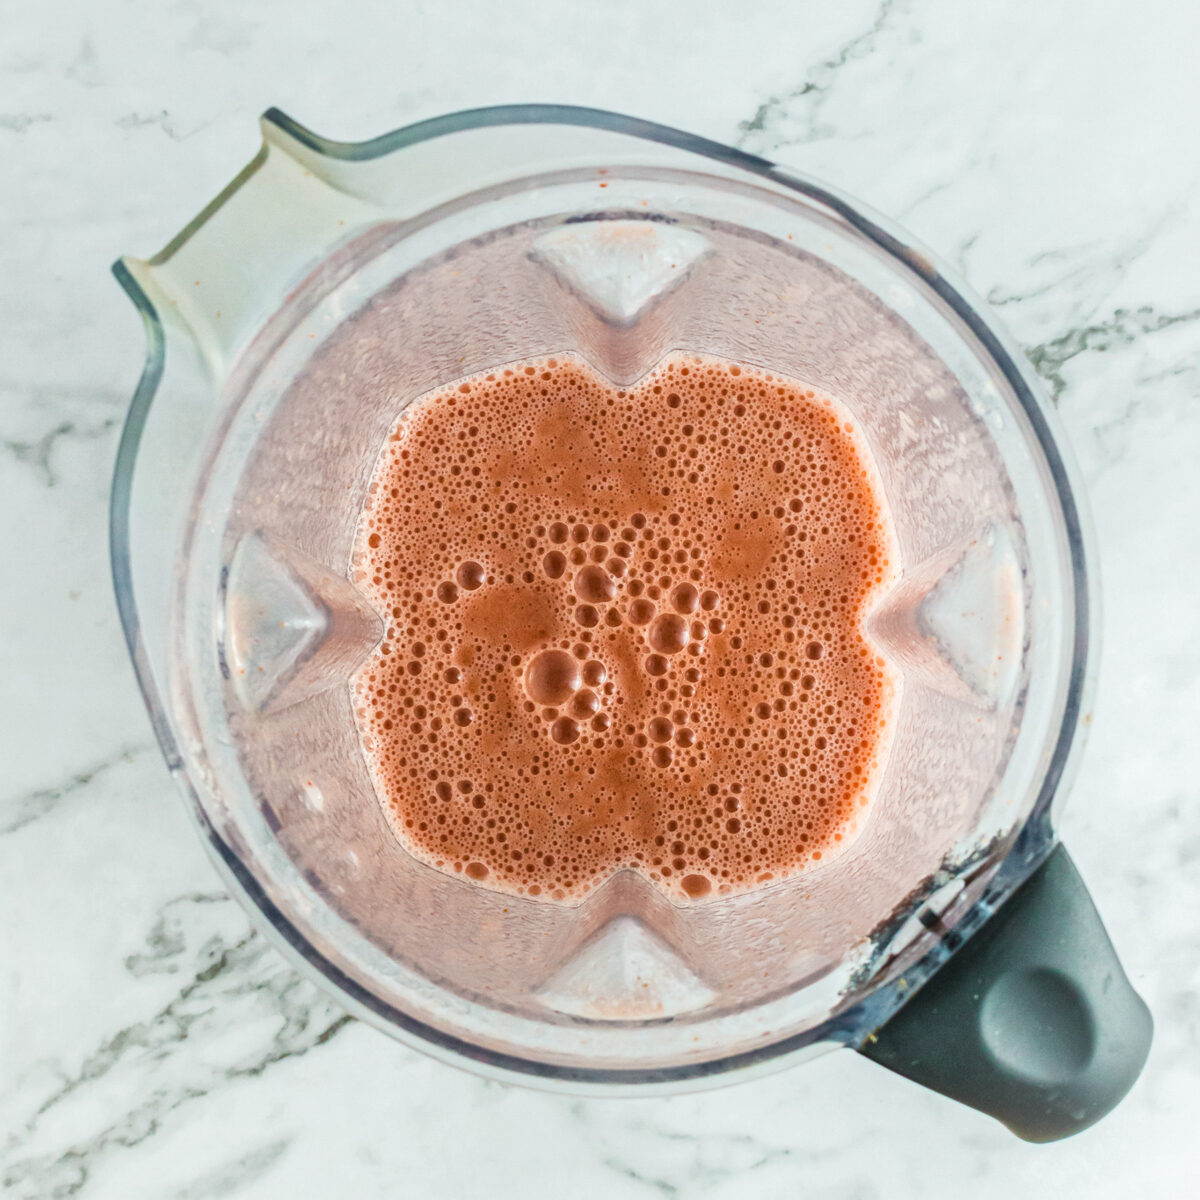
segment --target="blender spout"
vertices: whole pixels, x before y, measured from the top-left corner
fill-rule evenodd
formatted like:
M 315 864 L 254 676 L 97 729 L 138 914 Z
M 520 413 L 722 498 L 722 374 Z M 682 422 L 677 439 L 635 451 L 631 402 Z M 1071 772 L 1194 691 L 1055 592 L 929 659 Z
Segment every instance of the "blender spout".
M 279 296 L 292 293 L 343 242 L 384 218 L 375 204 L 357 196 L 349 178 L 355 172 L 353 164 L 335 164 L 338 172 L 313 170 L 315 154 L 274 123 L 269 114 L 260 121 L 264 143 L 247 166 L 158 253 L 146 259 L 125 256 L 120 262 L 165 322 L 179 327 L 194 343 L 214 384 L 223 383 L 239 353 L 278 307 Z

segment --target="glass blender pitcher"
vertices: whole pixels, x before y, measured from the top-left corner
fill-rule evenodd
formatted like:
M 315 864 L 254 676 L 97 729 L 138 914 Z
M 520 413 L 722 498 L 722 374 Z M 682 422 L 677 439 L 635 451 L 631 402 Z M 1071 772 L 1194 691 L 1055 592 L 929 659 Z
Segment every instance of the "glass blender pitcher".
M 436 1057 L 499 1078 L 570 1090 L 624 1094 L 715 1085 L 843 1045 L 1000 1119 L 1027 1140 L 1052 1140 L 1091 1125 L 1125 1095 L 1147 1056 L 1151 1025 L 1053 828 L 1088 704 L 1095 597 L 1085 520 L 1047 405 L 1012 344 L 973 298 L 905 235 L 827 188 L 759 158 L 660 126 L 596 110 L 523 105 L 442 116 L 362 144 L 328 142 L 274 110 L 262 118 L 263 147 L 248 166 L 159 255 L 114 267 L 145 321 L 150 349 L 120 445 L 112 502 L 112 564 L 125 635 L 162 751 L 225 878 L 278 947 L 357 1016 Z M 579 355 L 617 384 L 631 384 L 670 351 L 713 354 L 801 380 L 837 398 L 864 432 L 890 506 L 904 571 L 868 617 L 868 635 L 902 677 L 898 723 L 864 829 L 841 855 L 753 892 L 676 905 L 632 873 L 619 873 L 574 907 L 488 891 L 417 862 L 396 840 L 375 795 L 353 718 L 349 679 L 381 639 L 383 623 L 351 581 L 353 533 L 380 446 L 405 406 L 435 386 L 506 363 L 554 353 Z

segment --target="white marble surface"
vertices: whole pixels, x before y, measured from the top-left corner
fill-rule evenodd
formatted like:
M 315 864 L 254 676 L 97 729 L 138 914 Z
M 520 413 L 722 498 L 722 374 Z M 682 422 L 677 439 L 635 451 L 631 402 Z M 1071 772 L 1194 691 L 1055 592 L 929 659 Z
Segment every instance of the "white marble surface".
M 1200 809 L 1194 748 L 1200 708 L 1200 155 L 1200 8 L 1174 0 L 1005 0 L 839 0 L 561 4 L 545 0 L 361 3 L 51 1 L 4 5 L 0 23 L 0 477 L 4 574 L 0 671 L 6 776 L 0 800 L 0 1188 L 5 1196 L 106 1198 L 516 1196 L 549 1179 L 579 1198 L 894 1199 L 969 1194 L 979 1199 L 1193 1194 L 1200 1112 Z M 671 1100 L 584 1102 L 489 1084 L 431 1062 L 348 1019 L 253 934 L 198 846 L 157 755 L 121 644 L 106 567 L 106 499 L 117 432 L 143 357 L 141 325 L 106 271 L 118 252 L 153 252 L 254 153 L 256 113 L 273 102 L 324 133 L 355 139 L 455 107 L 549 98 L 627 110 L 763 152 L 833 181 L 908 224 L 997 306 L 1049 384 L 1084 470 L 1099 533 L 1106 626 L 1095 726 L 1063 828 L 1134 979 L 1158 1018 L 1151 1064 L 1125 1104 L 1098 1128 L 1057 1146 L 1027 1147 L 993 1123 L 843 1053 L 753 1085 Z

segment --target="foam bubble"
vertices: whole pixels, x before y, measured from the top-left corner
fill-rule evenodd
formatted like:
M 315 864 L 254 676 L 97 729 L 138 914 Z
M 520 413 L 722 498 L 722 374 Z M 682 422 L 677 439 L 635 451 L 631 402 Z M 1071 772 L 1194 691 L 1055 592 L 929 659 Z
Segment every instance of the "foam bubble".
M 472 591 L 477 589 L 483 584 L 485 577 L 484 567 L 477 563 L 470 560 L 459 565 L 456 572 L 456 578 L 457 586 L 463 590 Z
M 570 653 L 557 649 L 549 649 L 540 652 L 531 660 L 525 674 L 525 687 L 530 699 L 539 704 L 548 705 L 561 704 L 570 698 L 582 684 L 582 673 L 578 662 Z
M 632 624 L 640 626 L 648 624 L 654 618 L 656 611 L 655 603 L 648 598 L 640 597 L 631 602 L 628 611 L 628 618 Z
M 604 569 L 597 565 L 589 565 L 581 568 L 575 575 L 573 586 L 576 595 L 582 600 L 594 603 L 604 603 L 613 599 L 617 590 L 615 581 Z
M 678 653 L 686 647 L 691 639 L 689 623 L 677 613 L 665 613 L 656 617 L 650 626 L 647 637 L 648 644 L 655 650 L 666 655 L 672 655 Z
M 699 591 L 691 582 L 685 582 L 675 586 L 671 592 L 671 602 L 678 613 L 687 615 L 695 612 L 699 605 Z

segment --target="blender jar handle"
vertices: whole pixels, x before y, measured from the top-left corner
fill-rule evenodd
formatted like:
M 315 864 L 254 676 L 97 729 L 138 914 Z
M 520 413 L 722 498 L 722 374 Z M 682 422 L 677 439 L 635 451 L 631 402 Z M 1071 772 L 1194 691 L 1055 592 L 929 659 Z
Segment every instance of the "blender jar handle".
M 1049 1142 L 1083 1130 L 1110 1111 L 1130 1089 L 1146 1061 L 1152 1036 L 1151 1014 L 1126 977 L 1085 885 L 1061 844 L 1003 906 L 894 1017 L 870 1034 L 858 1049 L 868 1058 L 912 1080 L 995 1117 L 1026 1141 Z

